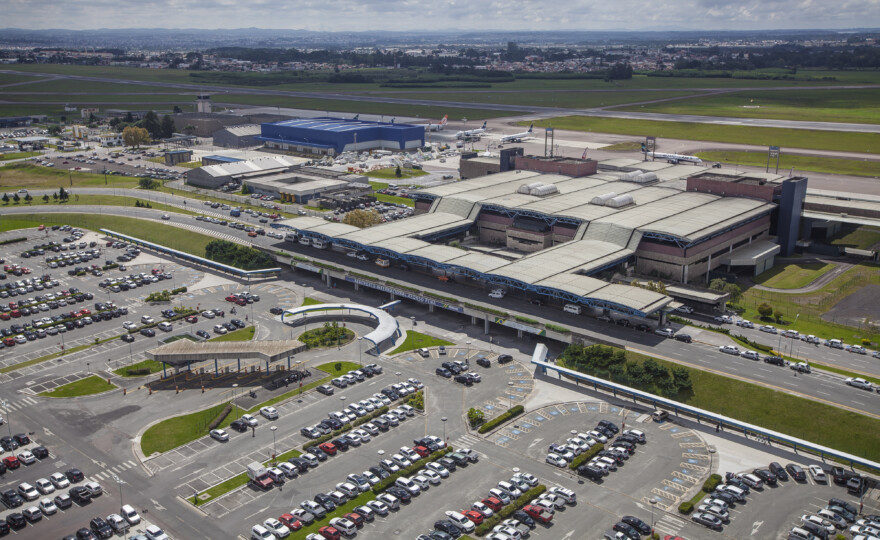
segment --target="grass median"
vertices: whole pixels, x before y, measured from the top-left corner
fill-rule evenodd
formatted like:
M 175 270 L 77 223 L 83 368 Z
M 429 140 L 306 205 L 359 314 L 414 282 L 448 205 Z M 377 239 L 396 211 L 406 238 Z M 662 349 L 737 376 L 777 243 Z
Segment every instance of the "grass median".
M 250 326 L 245 328 L 236 330 L 220 336 L 214 337 L 208 340 L 212 342 L 225 342 L 248 341 L 252 340 L 256 330 L 255 326 Z
M 773 268 L 753 278 L 755 283 L 768 287 L 778 289 L 797 289 L 808 285 L 823 275 L 835 268 L 835 264 L 817 263 L 793 263 L 791 264 L 774 266 Z
M 841 175 L 876 177 L 880 176 L 880 162 L 863 160 L 787 154 L 783 151 L 780 156 L 779 165 L 780 170 L 808 171 Z M 694 154 L 707 162 L 716 162 L 749 166 L 762 167 L 767 167 L 767 152 L 706 151 Z M 776 168 L 776 160 L 770 159 L 770 168 Z
M 150 375 L 158 372 L 162 370 L 162 363 L 154 360 L 147 359 L 131 365 L 113 370 L 116 375 L 126 378 L 135 378 Z
M 37 394 L 44 397 L 61 398 L 67 398 L 78 397 L 99 394 L 119 387 L 96 375 L 92 375 L 87 377 L 55 388 L 51 390 Z
M 60 208 L 64 207 L 87 206 L 136 207 L 138 202 L 142 204 L 149 204 L 149 207 L 155 210 L 190 215 L 196 215 L 196 213 L 154 201 L 140 198 L 136 196 L 96 195 L 87 194 L 79 195 L 74 194 L 68 201 L 62 202 L 56 201 L 50 194 L 48 202 L 42 196 L 34 197 L 29 204 L 22 199 L 17 203 L 13 201 L 0 204 L 0 208 L 13 208 L 20 207 L 37 208 L 46 206 Z
M 409 351 L 424 348 L 439 346 L 450 346 L 454 344 L 444 339 L 435 337 L 415 331 L 409 330 L 406 334 L 406 339 L 402 342 L 400 346 L 386 354 L 398 354 Z

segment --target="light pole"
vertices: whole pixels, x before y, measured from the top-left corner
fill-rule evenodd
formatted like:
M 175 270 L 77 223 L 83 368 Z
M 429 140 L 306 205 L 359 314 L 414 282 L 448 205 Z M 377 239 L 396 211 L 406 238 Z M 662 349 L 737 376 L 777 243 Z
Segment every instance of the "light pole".
M 796 316 L 795 323 L 796 324 L 799 317 L 799 312 Z M 796 347 L 799 348 L 799 343 L 800 339 L 797 339 L 798 343 L 797 343 Z M 792 355 L 795 357 L 796 361 L 797 360 L 797 356 L 796 353 Z
M 9 414 L 9 406 L 8 401 L 4 400 L 3 399 L 0 403 L 2 403 L 6 413 L 6 421 L 8 429 L 9 435 L 10 438 L 11 436 L 11 424 Z
M 232 401 L 233 409 L 235 406 L 235 401 L 237 396 L 236 396 L 238 385 L 239 387 L 238 383 L 233 383 L 235 384 L 232 384 L 233 393 L 233 397 Z
M 651 505 L 651 534 L 653 538 L 654 530 L 654 508 L 656 504 L 656 499 L 653 499 L 650 501 Z
M 122 490 L 122 486 L 124 482 L 118 475 L 112 474 L 113 480 L 118 484 L 119 488 L 120 504 L 120 509 L 123 505 Z M 128 530 L 126 529 L 124 533 L 124 538 L 128 539 L 127 538 L 127 534 Z
M 357 338 L 358 342 L 359 361 L 359 365 L 362 369 L 363 366 L 362 361 L 362 344 L 363 338 L 364 337 L 360 336 Z
M 509 409 L 513 408 L 512 407 L 512 399 L 513 395 L 512 393 L 512 389 L 514 382 L 510 381 L 506 384 L 508 384 L 509 392 Z
M 446 429 L 445 425 L 448 419 L 447 417 L 441 417 L 441 420 L 443 424 L 443 432 L 444 436 L 443 439 L 445 443 L 446 441 Z
M 272 425 L 270 429 L 273 435 L 273 464 L 277 464 L 277 455 L 276 438 L 276 434 L 277 426 Z
M 397 382 L 399 385 L 400 381 L 401 372 L 397 371 L 399 372 L 396 372 L 397 380 Z
M 467 356 L 466 360 L 469 360 L 470 356 L 470 349 L 472 341 L 471 340 L 467 340 L 469 341 L 466 341 L 467 347 Z

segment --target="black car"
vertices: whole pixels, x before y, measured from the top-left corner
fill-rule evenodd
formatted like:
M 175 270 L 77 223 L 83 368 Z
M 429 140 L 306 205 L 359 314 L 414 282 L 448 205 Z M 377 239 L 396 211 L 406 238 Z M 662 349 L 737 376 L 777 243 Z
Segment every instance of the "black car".
M 804 530 L 805 529 L 811 533 L 817 538 L 824 540 L 828 539 L 828 532 L 824 528 L 817 524 L 812 522 L 807 521 L 802 523 L 801 526 Z
M 586 464 L 578 467 L 577 470 L 578 474 L 592 480 L 600 480 L 605 476 L 606 472 L 602 469 L 591 465 Z
M 246 324 L 242 321 L 239 319 L 231 319 L 231 321 L 230 322 L 238 328 L 245 328 Z
M 269 312 L 274 315 L 280 315 L 283 313 L 283 309 L 279 307 L 273 307 L 269 309 Z
M 460 528 L 450 521 L 448 520 L 440 520 L 434 523 L 434 528 L 443 532 L 449 535 L 454 539 L 456 539 L 460 537 L 462 533 Z
M 607 420 L 600 420 L 597 425 L 601 427 L 610 430 L 615 434 L 619 432 L 618 426 L 612 422 Z
M 5 464 L 1 461 L 0 462 L 0 474 L 4 474 L 7 472 L 7 468 Z
M 325 461 L 328 459 L 328 455 L 322 450 L 317 446 L 309 448 L 309 452 L 313 454 L 319 461 Z
M 27 522 L 24 516 L 20 513 L 15 512 L 7 515 L 6 519 L 6 523 L 13 529 L 20 529 L 26 526 Z
M 401 487 L 397 486 L 392 486 L 385 491 L 389 493 L 400 499 L 404 503 L 411 501 L 412 496 L 409 491 Z
M 199 330 L 195 332 L 197 336 L 201 337 L 205 339 L 209 339 L 211 337 L 209 333 L 207 331 L 203 330 Z
M 788 480 L 788 476 L 784 468 L 779 463 L 775 462 L 771 462 L 769 466 L 769 470 L 776 476 L 778 480 L 786 481 Z
M 675 340 L 687 343 L 692 343 L 692 340 L 693 341 L 691 336 L 687 334 L 677 334 L 673 336 Z
M 782 366 L 786 365 L 785 364 L 785 360 L 781 357 L 777 356 L 765 356 L 762 360 L 766 363 Z
M 13 489 L 5 490 L 0 497 L 2 497 L 3 503 L 9 508 L 15 508 L 20 506 L 23 504 L 23 500 L 19 494 Z
M 795 481 L 802 482 L 806 481 L 806 474 L 802 467 L 798 466 L 800 465 L 789 463 L 785 468 L 788 473 Z
M 503 364 L 512 361 L 513 359 L 512 355 L 506 354 L 502 354 L 498 356 L 497 361 L 499 364 Z
M 522 510 L 518 510 L 512 514 L 512 518 L 513 518 L 528 526 L 529 528 L 534 529 L 536 526 L 534 519 Z
M 48 450 L 43 446 L 38 446 L 30 450 L 36 458 L 41 460 L 47 458 L 49 454 Z
M 844 509 L 848 512 L 854 515 L 858 515 L 858 509 L 853 505 L 849 503 L 838 498 L 830 498 L 828 501 L 828 505 L 833 506 L 838 506 Z
M 91 492 L 83 486 L 75 486 L 69 489 L 68 493 L 72 500 L 80 504 L 85 504 L 91 501 Z
M 835 483 L 842 485 L 846 483 L 846 474 L 845 470 L 841 467 L 837 466 L 833 466 L 831 469 L 831 474 Z
M 437 369 L 436 367 L 435 374 L 436 374 L 443 377 L 448 378 L 452 377 L 452 372 L 447 369 L 442 367 L 438 367 Z
M 335 510 L 336 506 L 332 499 L 326 494 L 322 493 L 318 493 L 313 499 L 316 503 L 320 505 L 328 511 L 332 511 Z
M 625 522 L 622 521 L 617 523 L 613 526 L 613 530 L 622 533 L 632 540 L 641 540 L 641 537 L 638 531 L 632 526 Z
M 306 472 L 309 468 L 308 461 L 302 458 L 297 457 L 295 458 L 290 458 L 288 461 L 290 464 L 297 468 L 298 472 L 302 473 Z
M 19 445 L 12 437 L 8 436 L 3 436 L 0 440 L 0 445 L 4 450 L 8 451 L 12 451 L 17 449 Z
M 760 478 L 765 484 L 773 486 L 773 485 L 777 485 L 777 479 L 776 475 L 767 469 L 756 469 L 752 472 Z
M 460 375 L 456 375 L 454 379 L 455 382 L 464 384 L 467 386 L 473 386 L 473 380 L 471 376 L 467 374 L 462 374 Z
M 135 339 L 132 333 L 126 333 L 121 336 L 121 340 L 125 342 L 132 343 Z
M 247 423 L 240 419 L 232 421 L 229 427 L 234 430 L 240 432 L 245 432 L 249 429 Z
M 713 498 L 716 498 L 722 500 L 730 506 L 734 506 L 737 502 L 737 498 L 732 494 L 726 491 L 717 491 L 717 490 L 711 494 Z
M 90 529 L 94 532 L 96 536 L 103 539 L 110 538 L 113 536 L 113 531 L 109 524 L 103 519 L 99 517 L 94 517 L 90 522 Z
M 155 330 L 151 328 L 144 328 L 139 332 L 143 335 L 147 337 L 154 337 L 156 334 Z
M 348 450 L 349 446 L 348 440 L 344 437 L 340 437 L 335 440 L 331 441 L 334 446 L 343 451 Z
M 0 536 L 4 536 L 10 533 L 11 529 L 10 525 L 5 521 L 0 521 Z
M 343 424 L 340 420 L 333 418 L 329 418 L 324 420 L 327 424 L 329 424 L 332 430 L 336 430 L 342 428 Z
M 485 358 L 478 358 L 476 361 L 477 365 L 478 365 L 485 368 L 489 368 L 491 365 L 489 359 Z
M 383 468 L 377 466 L 373 466 L 367 469 L 381 479 L 387 478 L 391 474 Z
M 644 535 L 648 535 L 651 531 L 650 526 L 640 519 L 634 516 L 624 516 L 620 521 L 627 524 L 637 530 L 640 534 Z

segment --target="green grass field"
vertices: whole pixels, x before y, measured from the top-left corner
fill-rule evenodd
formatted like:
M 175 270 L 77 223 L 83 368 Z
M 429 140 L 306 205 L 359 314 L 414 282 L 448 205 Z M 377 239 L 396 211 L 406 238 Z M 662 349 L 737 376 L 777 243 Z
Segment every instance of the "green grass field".
M 568 90 L 535 92 L 531 91 L 510 92 L 506 87 L 502 88 L 500 84 L 496 86 L 504 92 L 498 92 L 491 89 L 482 90 L 452 89 L 445 91 L 371 92 L 371 95 L 383 96 L 393 98 L 453 101 L 470 103 L 493 104 L 570 108 L 588 108 L 614 106 L 659 99 L 678 98 L 686 98 L 693 95 L 693 92 L 671 91 L 659 91 L 651 92 L 610 89 L 602 91 L 588 91 Z M 460 117 L 450 115 L 451 119 Z
M 78 187 L 136 188 L 138 184 L 138 179 L 131 177 L 116 175 L 106 175 L 93 173 L 79 172 L 33 165 L 28 163 L 14 163 L 0 168 L 0 186 L 8 188 L 58 188 L 63 187 L 67 189 Z
M 307 297 L 303 300 L 302 306 L 318 305 L 326 303 L 324 302 L 313 298 Z
M 794 129 L 720 125 L 676 122 L 620 119 L 578 116 L 565 116 L 535 122 L 535 127 L 552 127 L 556 129 L 641 136 L 652 135 L 661 138 L 701 141 L 712 141 L 765 146 L 776 145 L 785 148 L 794 148 L 832 150 L 855 152 L 876 153 L 880 152 L 880 134 L 802 130 Z M 526 121 L 518 124 L 527 126 L 530 122 Z
M 854 229 L 844 228 L 841 232 L 833 237 L 830 241 L 831 245 L 836 245 L 850 247 L 858 249 L 870 249 L 874 246 L 880 243 L 880 229 L 868 226 L 864 226 Z
M 211 338 L 209 341 L 216 342 L 250 341 L 254 337 L 256 326 L 250 326 L 245 328 L 233 331 L 226 334 Z
M 205 246 L 216 238 L 188 231 L 184 235 L 183 230 L 175 227 L 165 226 L 132 218 L 105 215 L 66 213 L 40 214 L 6 215 L 0 216 L 0 231 L 4 231 L 36 227 L 41 224 L 50 225 L 69 225 L 97 231 L 104 228 L 125 234 L 199 256 L 205 256 Z
M 414 207 L 414 201 L 409 198 L 402 197 L 376 193 L 374 195 L 379 202 L 384 202 L 398 204 L 403 204 L 410 207 Z
M 440 345 L 449 346 L 453 345 L 453 343 L 443 339 L 431 336 L 415 331 L 410 330 L 406 332 L 406 339 L 397 347 L 386 354 L 397 354 L 421 348 L 435 347 Z
M 779 162 L 779 169 L 789 171 L 792 167 L 796 171 L 808 171 L 857 176 L 880 177 L 880 161 L 873 161 L 787 154 L 783 150 Z M 767 152 L 708 151 L 706 152 L 697 152 L 696 155 L 705 161 L 763 167 L 767 166 Z M 770 170 L 775 170 L 776 162 L 774 158 L 770 162 Z
M 40 396 L 56 398 L 68 398 L 92 395 L 101 393 L 118 388 L 117 386 L 95 375 L 91 375 L 83 379 L 57 387 L 49 391 L 39 393 Z
M 603 147 L 602 150 L 605 151 L 627 151 L 632 152 L 641 150 L 641 143 L 633 141 L 634 142 L 623 142 Z
M 149 203 L 152 209 L 159 211 L 173 212 L 190 215 L 196 215 L 196 213 L 160 203 L 149 201 L 140 200 L 135 197 L 126 197 L 110 195 L 91 195 L 87 194 L 81 195 L 75 194 L 66 202 L 57 202 L 51 196 L 48 202 L 45 202 L 42 197 L 34 197 L 29 204 L 22 199 L 17 203 L 11 200 L 7 203 L 3 203 L 0 199 L 0 208 L 52 206 L 59 207 L 70 207 L 90 205 L 92 206 L 135 207 L 137 201 Z
M 827 122 L 862 123 L 872 124 L 880 122 L 880 113 L 876 89 L 837 89 L 833 90 L 801 90 L 788 92 L 778 91 L 756 91 L 736 92 L 700 97 L 687 98 L 673 101 L 632 106 L 618 107 L 622 110 L 670 114 L 684 114 L 752 118 L 765 118 L 789 120 L 805 120 Z
M 0 153 L 0 161 L 6 161 L 25 158 L 42 155 L 40 152 L 12 152 L 10 153 Z
M 744 291 L 743 298 L 737 305 L 745 309 L 742 317 L 757 323 L 761 319 L 756 308 L 764 302 L 784 313 L 784 324 L 771 323 L 778 327 L 797 330 L 803 334 L 812 334 L 824 339 L 837 338 L 849 343 L 859 343 L 863 337 L 875 342 L 880 342 L 880 333 L 873 332 L 867 328 L 858 328 L 825 321 L 820 317 L 849 294 L 857 293 L 864 285 L 880 285 L 880 265 L 869 263 L 859 263 L 836 277 L 823 287 L 814 292 L 795 294 L 750 288 Z
M 785 265 L 778 265 L 754 278 L 753 281 L 758 284 L 777 289 L 794 289 L 806 286 L 833 269 L 836 266 L 832 264 L 816 263 L 796 263 Z
M 154 360 L 147 359 L 129 366 L 123 367 L 113 370 L 114 373 L 125 378 L 137 378 L 147 376 L 145 375 L 134 375 L 127 372 L 131 370 L 149 369 L 151 374 L 162 371 L 162 363 Z

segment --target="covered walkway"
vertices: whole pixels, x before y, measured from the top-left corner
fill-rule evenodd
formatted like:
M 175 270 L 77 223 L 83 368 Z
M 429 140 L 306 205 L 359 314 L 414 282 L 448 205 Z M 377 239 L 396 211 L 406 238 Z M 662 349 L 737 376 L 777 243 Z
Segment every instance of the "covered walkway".
M 381 354 L 381 345 L 386 342 L 390 344 L 401 335 L 399 324 L 396 319 L 383 309 L 357 304 L 330 303 L 306 306 L 285 310 L 281 315 L 283 323 L 295 325 L 315 317 L 337 317 L 341 318 L 349 316 L 365 317 L 377 323 L 375 330 L 362 337 L 372 343 L 376 354 Z

